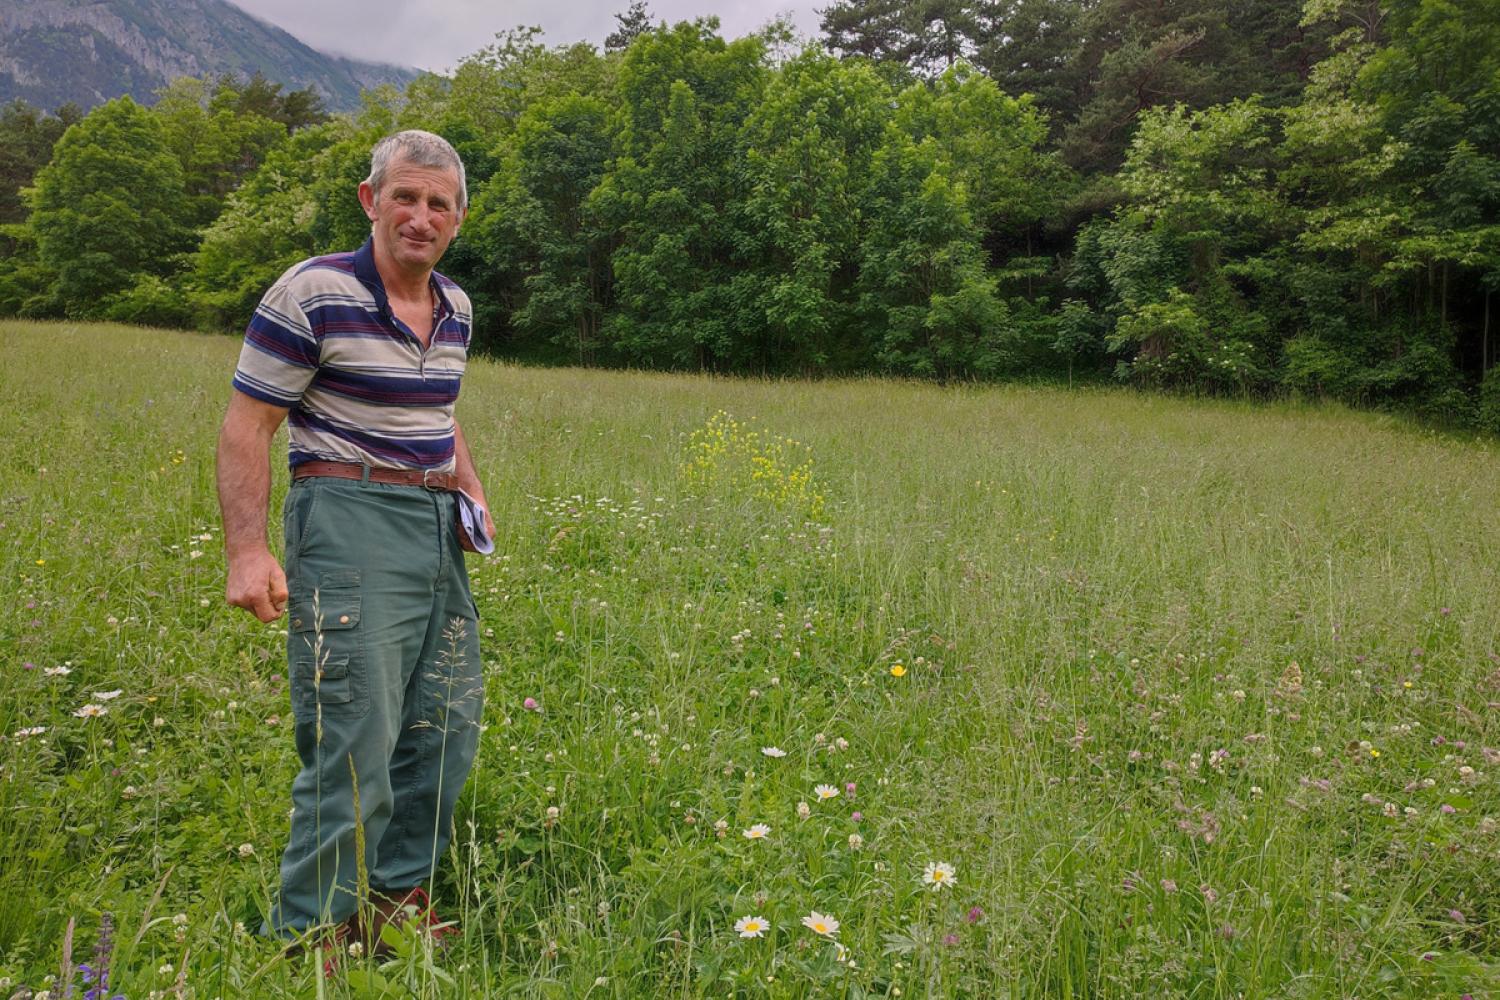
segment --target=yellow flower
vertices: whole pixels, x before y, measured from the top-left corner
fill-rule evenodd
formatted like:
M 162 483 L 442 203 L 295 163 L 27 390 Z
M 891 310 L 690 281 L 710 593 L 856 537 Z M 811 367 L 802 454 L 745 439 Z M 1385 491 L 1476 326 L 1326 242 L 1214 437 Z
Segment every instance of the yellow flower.
M 899 678 L 905 676 L 907 671 L 904 665 L 900 663 L 896 663 L 891 666 L 889 673 L 893 676 Z
M 1381 751 L 1373 748 L 1369 751 L 1372 758 L 1377 758 L 1381 755 Z
M 34 563 L 38 566 L 45 566 L 47 560 L 43 559 L 37 559 Z

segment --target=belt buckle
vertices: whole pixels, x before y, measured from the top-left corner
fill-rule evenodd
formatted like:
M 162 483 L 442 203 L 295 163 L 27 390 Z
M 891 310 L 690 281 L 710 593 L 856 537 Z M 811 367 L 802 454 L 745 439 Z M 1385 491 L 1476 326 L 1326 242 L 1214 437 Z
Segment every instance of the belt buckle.
M 446 491 L 444 486 L 433 486 L 428 477 L 436 475 L 441 476 L 443 474 L 434 470 L 427 469 L 422 472 L 422 485 L 424 489 L 433 492 L 442 492 Z

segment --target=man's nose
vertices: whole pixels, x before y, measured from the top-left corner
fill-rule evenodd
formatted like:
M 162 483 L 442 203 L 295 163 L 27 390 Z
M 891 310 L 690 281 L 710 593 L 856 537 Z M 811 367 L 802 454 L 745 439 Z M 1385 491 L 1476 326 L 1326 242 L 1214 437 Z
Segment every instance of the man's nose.
M 431 227 L 431 214 L 427 206 L 423 203 L 418 203 L 413 207 L 410 218 L 410 224 L 415 228 L 425 230 Z

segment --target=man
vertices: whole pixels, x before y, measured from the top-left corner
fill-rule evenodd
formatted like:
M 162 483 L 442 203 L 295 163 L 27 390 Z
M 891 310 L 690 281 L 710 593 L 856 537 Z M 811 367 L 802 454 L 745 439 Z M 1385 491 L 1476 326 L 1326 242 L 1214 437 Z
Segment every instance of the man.
M 280 892 L 268 920 L 268 930 L 289 939 L 324 924 L 373 938 L 381 922 L 415 904 L 433 922 L 423 889 L 447 845 L 453 810 L 476 751 L 483 692 L 476 612 L 454 523 L 456 488 L 484 503 L 483 489 L 453 411 L 470 341 L 471 304 L 459 287 L 433 270 L 463 222 L 467 206 L 464 167 L 451 145 L 431 132 L 405 131 L 380 141 L 357 195 L 371 223 L 371 239 L 357 251 L 311 259 L 291 268 L 268 290 L 247 330 L 218 447 L 218 486 L 228 560 L 227 601 L 270 623 L 289 607 L 288 661 L 300 772 L 294 782 L 290 839 L 282 860 Z M 288 416 L 292 484 L 284 505 L 285 572 L 268 547 L 269 447 L 277 429 Z M 372 899 L 358 899 L 360 844 Z

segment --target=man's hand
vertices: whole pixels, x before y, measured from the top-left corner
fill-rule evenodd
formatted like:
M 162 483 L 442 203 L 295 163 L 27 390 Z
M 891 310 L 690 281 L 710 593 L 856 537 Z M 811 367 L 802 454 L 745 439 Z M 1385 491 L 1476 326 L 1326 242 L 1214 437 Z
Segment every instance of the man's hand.
M 289 596 L 284 570 L 267 548 L 228 556 L 228 577 L 226 587 L 226 599 L 230 605 L 244 608 L 252 613 L 262 622 L 272 622 L 283 614 Z

